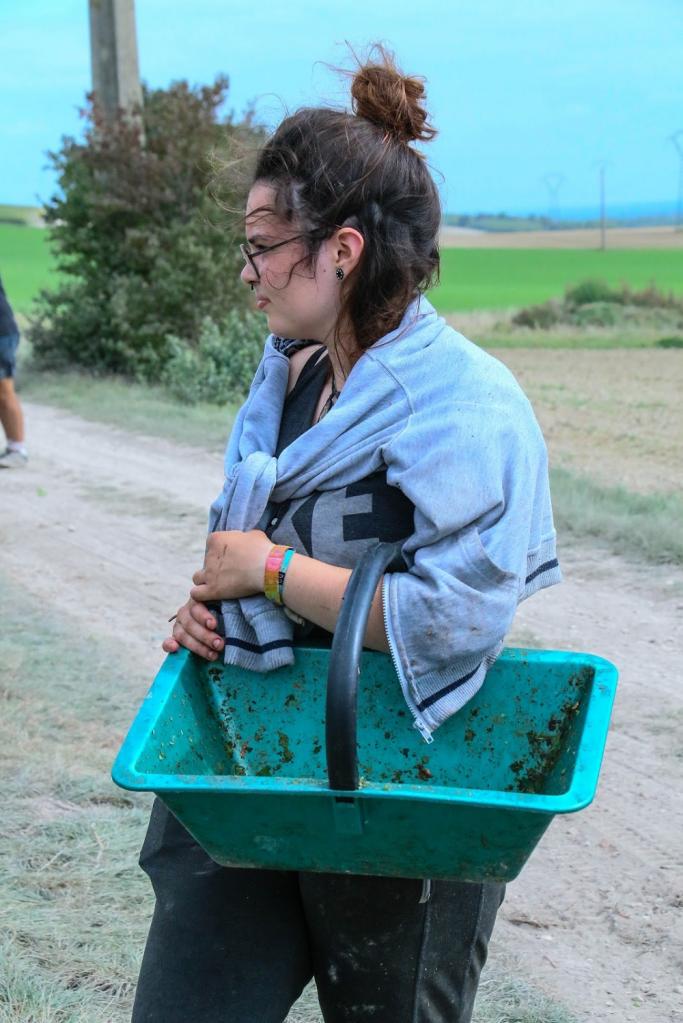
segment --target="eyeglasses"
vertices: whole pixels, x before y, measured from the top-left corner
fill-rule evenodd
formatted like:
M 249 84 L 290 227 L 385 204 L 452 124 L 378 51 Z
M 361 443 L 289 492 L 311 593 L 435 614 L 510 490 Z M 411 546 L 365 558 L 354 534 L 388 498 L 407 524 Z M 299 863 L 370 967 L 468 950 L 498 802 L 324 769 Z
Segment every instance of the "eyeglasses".
M 292 242 L 305 237 L 302 233 L 270 246 L 262 247 L 255 250 L 248 249 L 245 244 L 239 244 L 240 252 L 244 260 L 248 262 L 254 271 L 258 280 L 262 279 L 255 261 L 256 258 L 280 248 Z

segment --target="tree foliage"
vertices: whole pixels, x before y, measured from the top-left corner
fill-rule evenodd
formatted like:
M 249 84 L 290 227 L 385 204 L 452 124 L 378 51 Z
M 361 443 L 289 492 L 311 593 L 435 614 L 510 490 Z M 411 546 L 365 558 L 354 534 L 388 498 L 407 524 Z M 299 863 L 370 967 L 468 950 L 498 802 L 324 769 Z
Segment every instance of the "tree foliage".
M 90 96 L 83 112 L 85 130 L 82 142 L 68 136 L 49 158 L 58 175 L 59 191 L 46 205 L 46 217 L 61 274 L 56 290 L 42 293 L 30 334 L 38 362 L 51 367 L 77 366 L 98 372 L 115 372 L 153 381 L 161 379 L 168 356 L 177 352 L 178 340 L 195 347 L 208 322 L 219 324 L 230 314 L 245 308 L 244 287 L 239 283 L 238 218 L 234 211 L 243 208 L 246 187 L 234 174 L 220 184 L 221 203 L 217 203 L 208 185 L 217 180 L 212 155 L 224 153 L 233 145 L 255 149 L 261 135 L 248 116 L 239 123 L 220 113 L 228 88 L 228 79 L 219 76 L 213 85 L 192 88 L 185 82 L 176 82 L 167 89 L 143 89 L 143 106 L 137 117 L 107 121 Z

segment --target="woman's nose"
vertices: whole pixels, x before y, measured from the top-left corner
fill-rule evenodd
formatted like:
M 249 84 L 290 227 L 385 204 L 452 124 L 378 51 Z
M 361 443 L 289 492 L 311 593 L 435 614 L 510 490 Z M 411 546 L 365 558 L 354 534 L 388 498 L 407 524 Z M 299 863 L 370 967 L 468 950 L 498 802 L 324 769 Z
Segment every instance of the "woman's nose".
M 240 277 L 243 283 L 253 287 L 258 280 L 258 278 L 248 259 L 246 260 L 241 272 Z

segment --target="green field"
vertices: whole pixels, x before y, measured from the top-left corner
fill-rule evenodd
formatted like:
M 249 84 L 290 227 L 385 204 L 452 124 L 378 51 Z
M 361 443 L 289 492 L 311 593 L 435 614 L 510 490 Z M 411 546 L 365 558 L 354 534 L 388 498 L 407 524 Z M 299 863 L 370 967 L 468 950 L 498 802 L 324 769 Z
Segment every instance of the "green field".
M 589 279 L 602 279 L 615 286 L 626 283 L 635 288 L 643 288 L 653 283 L 662 291 L 683 295 L 683 249 L 631 250 L 527 249 L 442 249 L 441 254 L 441 283 L 429 296 L 440 312 L 480 309 L 504 309 L 539 303 L 561 295 L 567 286 Z
M 48 232 L 40 228 L 32 228 L 15 225 L 0 224 L 0 272 L 5 290 L 15 311 L 20 313 L 27 314 L 35 297 L 42 287 L 47 287 L 54 278 L 54 262 L 48 246 Z
M 451 312 L 478 309 L 506 309 L 537 303 L 562 294 L 567 286 L 589 278 L 603 279 L 615 286 L 626 283 L 635 288 L 642 288 L 654 283 L 660 290 L 683 295 L 683 249 L 672 249 L 600 251 L 565 249 L 442 249 L 442 283 L 429 295 L 440 312 Z M 5 288 L 16 311 L 27 314 L 38 291 L 49 284 L 54 274 L 54 263 L 48 248 L 48 232 L 40 229 L 0 224 L 0 272 Z

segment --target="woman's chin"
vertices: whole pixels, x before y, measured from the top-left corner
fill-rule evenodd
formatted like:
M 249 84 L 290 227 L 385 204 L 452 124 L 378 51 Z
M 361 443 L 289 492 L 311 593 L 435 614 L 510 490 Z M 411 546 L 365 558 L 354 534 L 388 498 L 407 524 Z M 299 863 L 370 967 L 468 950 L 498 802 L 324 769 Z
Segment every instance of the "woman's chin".
M 275 313 L 266 308 L 264 312 L 266 316 L 269 331 L 276 336 L 286 338 L 296 338 L 297 334 L 292 331 L 292 325 L 287 323 Z

